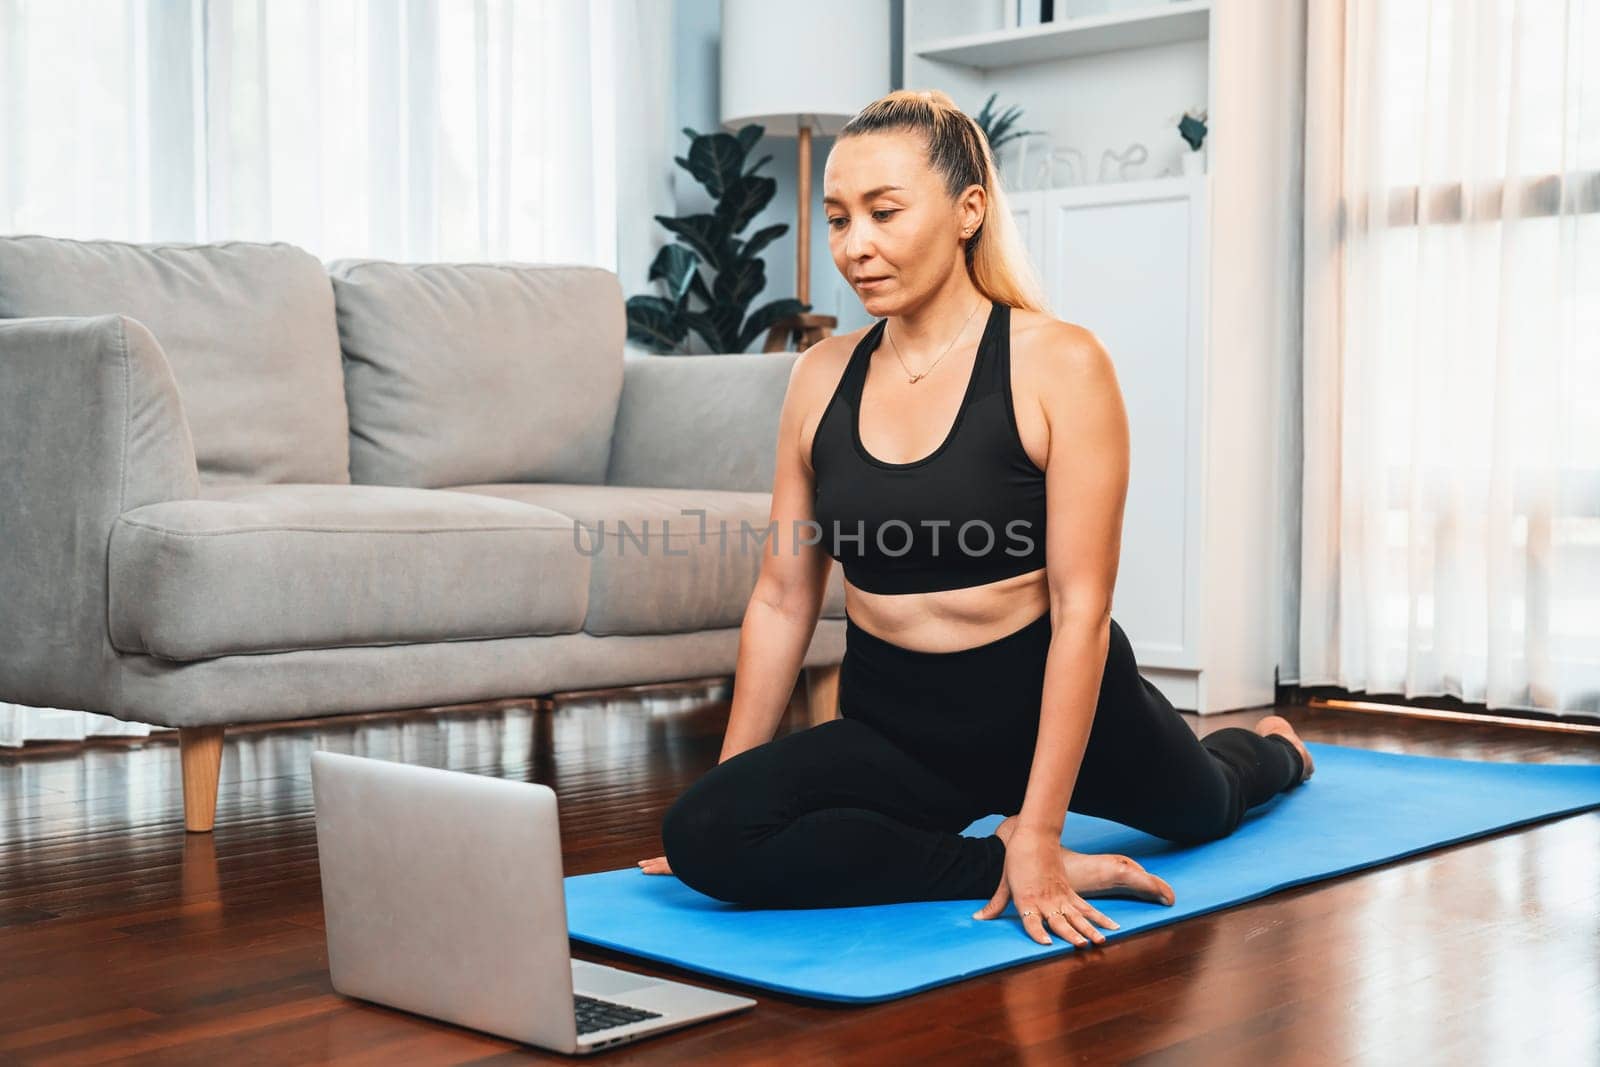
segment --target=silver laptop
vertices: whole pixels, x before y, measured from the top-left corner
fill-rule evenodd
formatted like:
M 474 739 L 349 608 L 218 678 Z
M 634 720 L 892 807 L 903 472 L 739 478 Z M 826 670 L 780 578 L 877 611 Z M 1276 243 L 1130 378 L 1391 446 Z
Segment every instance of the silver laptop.
M 316 750 L 310 760 L 331 980 L 336 991 L 563 1053 L 586 1053 L 752 1006 L 757 1000 L 570 958 L 556 795 L 548 786 Z

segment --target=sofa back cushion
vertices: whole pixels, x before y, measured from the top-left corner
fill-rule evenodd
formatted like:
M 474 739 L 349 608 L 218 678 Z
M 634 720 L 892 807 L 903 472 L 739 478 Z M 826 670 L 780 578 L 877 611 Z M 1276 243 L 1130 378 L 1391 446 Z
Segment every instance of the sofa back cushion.
M 0 318 L 124 314 L 147 326 L 167 355 L 193 439 L 201 484 L 312 482 L 348 485 L 348 426 L 331 285 L 320 261 L 301 249 L 284 243 L 142 244 L 19 236 L 0 238 Z
M 371 260 L 339 260 L 330 264 L 343 349 L 350 422 L 351 477 L 357 483 L 433 488 L 484 482 L 604 482 L 622 382 L 625 308 L 617 276 L 603 268 L 572 265 L 482 264 L 404 264 Z

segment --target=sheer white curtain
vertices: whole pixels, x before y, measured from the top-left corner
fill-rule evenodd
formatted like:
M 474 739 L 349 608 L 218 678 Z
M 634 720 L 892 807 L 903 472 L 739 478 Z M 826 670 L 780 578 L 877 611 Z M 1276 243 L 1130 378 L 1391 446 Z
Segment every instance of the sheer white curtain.
M 1304 474 L 1300 634 L 1300 683 L 1413 695 L 1450 695 L 1496 708 L 1600 714 L 1600 0 L 1309 0 L 1307 45 Z
M 499 0 L 236 0 L 205 4 L 207 224 L 212 233 L 296 243 L 328 258 L 358 254 L 410 260 L 489 258 L 616 264 L 614 150 L 593 116 L 615 108 L 615 96 L 603 82 L 611 73 L 608 21 L 617 4 Z
M 618 176 L 618 156 L 659 145 L 661 172 L 671 166 L 665 136 L 671 6 L 648 0 L 49 0 L 0 0 L 0 66 L 6 167 L 0 169 L 0 221 L 9 231 L 140 240 L 285 240 L 327 259 L 354 254 L 409 259 L 510 258 L 591 263 L 618 269 L 619 244 L 649 240 L 649 217 L 619 234 L 619 217 L 648 204 L 621 200 L 638 182 Z
M 369 256 L 405 260 L 509 260 L 595 264 L 618 272 L 626 292 L 643 287 L 660 236 L 651 216 L 672 213 L 671 4 L 645 0 L 0 0 L 0 231 L 69 237 L 149 241 L 284 240 L 322 257 Z M 0 743 L 148 729 L 96 715 L 0 704 Z

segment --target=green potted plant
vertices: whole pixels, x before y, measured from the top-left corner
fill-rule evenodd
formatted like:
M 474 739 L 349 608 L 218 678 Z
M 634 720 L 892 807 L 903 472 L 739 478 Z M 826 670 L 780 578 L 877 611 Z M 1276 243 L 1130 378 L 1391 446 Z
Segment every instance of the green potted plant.
M 1184 175 L 1197 175 L 1203 173 L 1205 164 L 1204 149 L 1204 141 L 1208 131 L 1207 122 L 1207 110 L 1202 108 L 1190 108 L 1183 113 L 1177 127 L 1178 133 L 1190 150 L 1181 156 L 1181 170 Z
M 691 140 L 688 155 L 674 160 L 703 186 L 716 202 L 712 212 L 678 217 L 655 215 L 654 219 L 675 235 L 675 242 L 661 248 L 651 265 L 648 280 L 662 283 L 664 295 L 635 295 L 626 302 L 629 339 L 659 354 L 682 353 L 690 332 L 698 334 L 710 352 L 742 352 L 775 323 L 811 309 L 811 305 L 792 298 L 772 300 L 750 311 L 750 304 L 766 285 L 765 265 L 759 253 L 790 228 L 784 222 L 764 227 L 744 239 L 740 233 L 768 204 L 776 192 L 776 180 L 755 173 L 773 158 L 768 154 L 746 169 L 745 160 L 764 132 L 764 126 L 750 123 L 736 133 L 701 134 L 687 127 L 683 131 Z M 703 267 L 715 273 L 709 285 L 701 273 Z
M 991 93 L 974 119 L 976 123 L 983 131 L 990 145 L 992 153 L 998 157 L 1001 149 L 1006 143 L 1016 138 L 1039 132 L 1032 130 L 1014 130 L 1010 128 L 1021 118 L 1022 109 L 1018 106 L 1013 105 L 998 113 L 993 110 L 998 93 Z
M 1043 131 L 1013 128 L 1022 116 L 1022 109 L 1015 104 L 996 113 L 995 106 L 998 93 L 992 93 L 973 119 L 984 133 L 998 168 L 1011 189 L 1025 188 L 1025 174 L 1027 167 L 1028 138 L 1033 137 Z

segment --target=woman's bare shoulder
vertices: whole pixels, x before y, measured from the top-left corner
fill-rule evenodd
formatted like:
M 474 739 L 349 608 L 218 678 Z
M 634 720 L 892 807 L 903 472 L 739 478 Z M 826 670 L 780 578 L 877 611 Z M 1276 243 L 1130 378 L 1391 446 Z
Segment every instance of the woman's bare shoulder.
M 818 341 L 799 354 L 791 373 L 791 389 L 809 411 L 819 397 L 825 402 L 839 382 L 852 353 L 861 339 L 872 326 L 868 325 L 847 333 L 831 335 Z
M 1088 327 L 1059 319 L 1045 312 L 1016 308 L 1012 312 L 1011 351 L 1013 371 L 1040 390 L 1052 384 L 1103 374 L 1110 369 L 1110 357 L 1097 335 Z
M 1093 330 L 1040 312 L 1016 311 L 1012 350 L 1013 388 L 1020 431 L 1027 442 L 1030 434 L 1045 441 L 1044 454 L 1052 452 L 1058 427 L 1071 436 L 1074 451 L 1087 440 L 1102 439 L 1113 442 L 1120 437 L 1126 450 L 1126 410 L 1112 359 Z M 1071 455 L 1089 455 L 1095 453 L 1072 451 Z
M 849 360 L 857 344 L 871 326 L 845 333 L 828 336 L 815 343 L 801 353 L 792 368 L 786 402 L 798 420 L 798 440 L 802 462 L 810 470 L 811 442 L 827 408 L 838 388 Z

